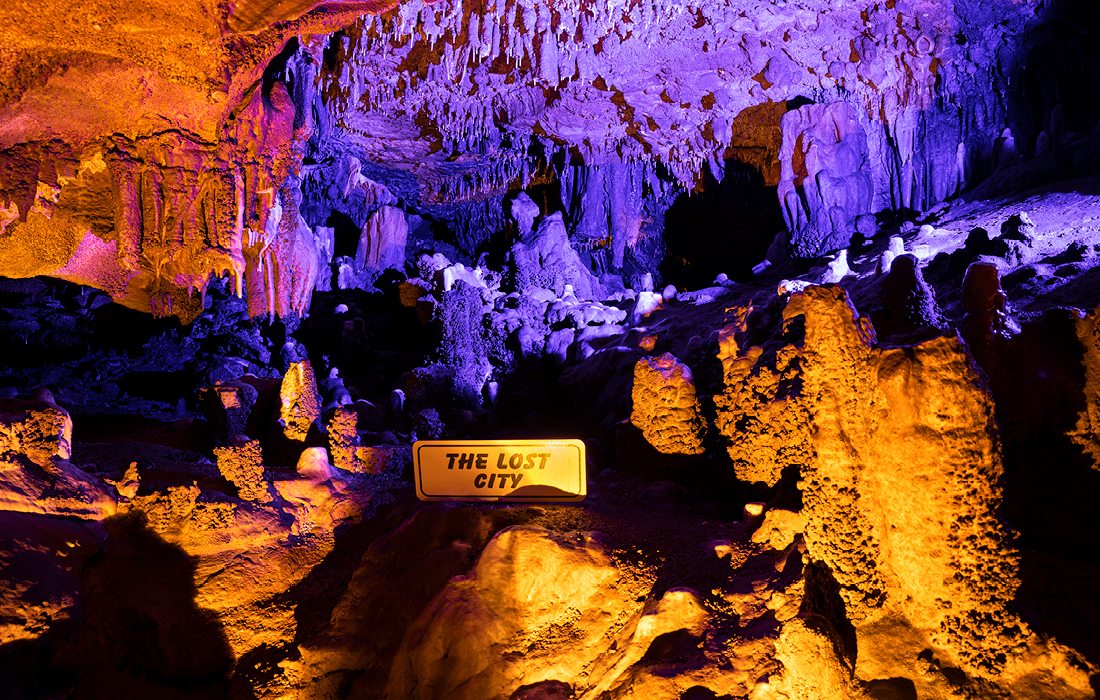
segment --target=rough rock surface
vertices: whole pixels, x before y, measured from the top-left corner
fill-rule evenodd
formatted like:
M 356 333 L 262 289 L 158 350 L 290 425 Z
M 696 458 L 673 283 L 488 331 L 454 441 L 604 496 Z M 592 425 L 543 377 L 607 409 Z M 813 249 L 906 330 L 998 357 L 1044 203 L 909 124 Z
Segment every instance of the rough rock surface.
M 307 359 L 290 363 L 280 386 L 280 419 L 283 425 L 284 434 L 290 439 L 301 442 L 305 440 L 314 424 L 319 420 L 321 413 L 321 402 L 312 365 Z
M 872 212 L 874 188 L 866 136 L 858 120 L 856 108 L 846 102 L 824 105 L 809 105 L 787 113 L 782 118 L 783 138 L 780 159 L 783 168 L 778 189 L 795 256 L 811 258 L 846 247 L 855 232 L 873 233 L 873 225 L 864 224 Z
M 775 324 L 775 315 L 783 300 L 774 298 L 760 308 L 750 306 L 732 308 L 731 322 L 720 330 L 718 359 L 722 362 L 724 391 L 714 397 L 716 410 L 715 425 L 728 443 L 727 448 L 737 479 L 746 482 L 760 482 L 773 487 L 780 479 L 785 469 L 803 467 L 813 458 L 810 407 L 803 396 L 801 361 L 801 328 L 794 324 Z M 766 331 L 772 338 L 749 333 L 751 323 L 756 326 L 778 325 L 778 332 Z M 760 338 L 761 345 L 751 345 L 754 335 Z
M 631 423 L 640 430 L 646 441 L 662 454 L 694 455 L 703 453 L 703 436 L 706 424 L 701 413 L 690 369 L 668 352 L 659 356 L 640 359 L 636 364 L 633 375 Z
M 259 440 L 248 440 L 240 444 L 213 448 L 219 472 L 237 488 L 239 496 L 244 500 L 265 503 L 272 501 L 265 475 L 261 444 Z
M 106 485 L 69 462 L 71 456 L 72 422 L 67 412 L 46 399 L 32 400 L 0 400 L 0 510 L 39 513 L 100 520 L 115 511 L 115 497 Z
M 639 276 L 639 264 L 660 255 L 661 218 L 675 198 L 710 175 L 720 181 L 731 163 L 743 164 L 779 192 L 797 253 L 810 256 L 840 248 L 872 212 L 899 207 L 928 208 L 1000 158 L 997 144 L 1007 109 L 988 87 L 1010 84 L 1017 58 L 1003 50 L 1030 30 L 1035 1 L 953 5 L 939 0 L 818 6 L 804 0 L 746 6 L 661 2 L 624 6 L 577 2 L 567 8 L 536 0 L 516 0 L 472 7 L 412 0 L 381 14 L 351 17 L 388 9 L 387 3 L 256 2 L 207 8 L 187 1 L 145 18 L 96 2 L 80 22 L 50 23 L 21 6 L 7 9 L 0 138 L 5 167 L 0 175 L 0 273 L 17 278 L 46 274 L 105 289 L 116 301 L 158 314 L 194 319 L 211 277 L 231 277 L 255 317 L 302 314 L 315 284 L 327 289 L 330 260 L 358 257 L 361 267 L 400 267 L 405 217 L 412 242 L 416 221 L 445 220 L 455 225 L 458 246 L 470 254 L 504 228 L 503 199 L 513 183 L 555 183 L 584 251 L 601 271 Z M 341 242 L 348 220 L 363 240 L 362 252 Z M 568 154 L 569 166 L 551 165 Z
M 470 574 L 452 579 L 408 631 L 395 659 L 386 697 L 528 697 L 548 693 L 595 697 L 608 692 L 618 695 L 660 686 L 637 666 L 662 638 L 702 635 L 710 616 L 693 590 L 672 588 L 650 604 L 643 605 L 644 593 L 653 582 L 647 576 L 614 559 L 594 533 L 555 534 L 525 525 L 502 530 L 488 543 Z M 669 673 L 661 696 L 682 684 L 669 681 L 676 675 Z
M 857 317 L 841 289 L 815 286 L 795 297 L 785 312 L 786 319 L 802 314 L 806 325 L 804 380 L 813 410 L 815 459 L 803 473 L 807 548 L 813 558 L 826 564 L 837 583 L 850 619 L 859 624 L 898 613 L 964 669 L 979 676 L 995 677 L 1018 665 L 1028 646 L 1042 647 L 1009 607 L 1020 581 L 1008 531 L 997 518 L 1002 466 L 992 401 L 963 346 L 956 338 L 938 338 L 909 349 L 877 349 L 869 323 Z M 928 484 L 917 489 L 902 484 Z M 1069 677 L 1070 685 L 1083 681 Z

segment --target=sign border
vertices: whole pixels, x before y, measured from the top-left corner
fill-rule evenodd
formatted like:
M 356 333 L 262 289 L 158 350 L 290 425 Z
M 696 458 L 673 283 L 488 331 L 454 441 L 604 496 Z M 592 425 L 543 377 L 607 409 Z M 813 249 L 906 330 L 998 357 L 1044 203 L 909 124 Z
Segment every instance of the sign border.
M 412 445 L 416 494 L 419 500 L 427 502 L 436 501 L 509 502 L 521 503 L 522 502 L 573 503 L 583 501 L 587 495 L 587 483 L 586 446 L 582 440 L 574 438 L 565 439 L 523 439 L 509 440 L 505 439 L 467 440 L 418 440 Z M 497 496 L 439 495 L 429 494 L 424 491 L 421 470 L 420 450 L 426 447 L 458 447 L 487 446 L 487 442 L 496 446 L 502 445 L 529 446 L 563 445 L 577 449 L 579 460 L 578 468 L 581 493 L 564 496 L 524 497 Z

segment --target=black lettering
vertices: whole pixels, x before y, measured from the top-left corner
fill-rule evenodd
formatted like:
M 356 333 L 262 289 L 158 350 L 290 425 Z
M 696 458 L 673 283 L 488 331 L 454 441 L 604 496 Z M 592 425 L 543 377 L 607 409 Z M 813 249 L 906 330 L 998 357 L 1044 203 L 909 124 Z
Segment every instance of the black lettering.
M 445 455 L 448 459 L 447 469 L 454 469 L 455 460 L 459 455 L 456 453 L 448 453 Z
M 458 465 L 459 469 L 470 469 L 472 468 L 475 456 L 473 453 L 461 453 L 458 458 Z
M 515 489 L 523 478 L 523 474 L 517 474 L 512 474 L 506 475 L 511 477 L 512 481 L 511 488 Z
M 487 468 L 487 464 L 488 454 L 484 453 L 480 453 L 476 455 L 476 468 L 483 470 Z
M 474 478 L 473 484 L 475 488 L 484 488 L 487 476 L 487 475 L 483 473 L 478 473 Z

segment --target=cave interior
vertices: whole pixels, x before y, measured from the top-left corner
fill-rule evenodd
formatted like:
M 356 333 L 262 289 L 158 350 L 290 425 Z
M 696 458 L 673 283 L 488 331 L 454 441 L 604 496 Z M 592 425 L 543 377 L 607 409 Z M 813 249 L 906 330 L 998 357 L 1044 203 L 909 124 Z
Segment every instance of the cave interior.
M 0 6 L 0 698 L 665 700 L 1082 700 L 1100 690 L 1100 76 L 1100 6 L 1093 0 L 201 0 L 44 2 Z M 581 501 L 555 504 L 547 491 L 499 491 L 483 475 L 464 496 L 420 499 L 419 445 L 459 440 L 582 446 Z

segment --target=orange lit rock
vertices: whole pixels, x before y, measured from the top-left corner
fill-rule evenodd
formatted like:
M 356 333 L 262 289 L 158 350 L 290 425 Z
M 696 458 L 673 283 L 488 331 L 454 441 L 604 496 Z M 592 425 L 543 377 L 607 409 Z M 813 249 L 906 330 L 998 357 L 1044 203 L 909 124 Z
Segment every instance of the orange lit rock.
M 334 412 L 327 425 L 328 441 L 334 464 L 341 469 L 351 472 L 358 471 L 357 450 L 360 446 L 357 429 L 358 421 L 358 415 L 354 410 L 344 407 L 338 407 Z
M 264 468 L 260 440 L 249 440 L 240 444 L 214 448 L 218 469 L 226 479 L 237 487 L 240 497 L 245 500 L 266 503 L 272 499 L 264 473 Z
M 816 616 L 800 616 L 785 623 L 776 646 L 776 658 L 783 664 L 784 670 L 779 676 L 770 678 L 766 685 L 758 686 L 750 697 L 754 700 L 766 698 L 785 698 L 789 700 L 856 700 L 870 697 L 862 691 L 860 683 L 854 679 L 851 666 L 843 660 L 839 639 L 825 620 Z
M 304 441 L 313 425 L 320 417 L 320 409 L 321 401 L 311 363 L 307 359 L 290 364 L 280 386 L 280 415 L 285 435 L 291 440 Z
M 632 394 L 633 404 L 631 421 L 641 432 L 650 445 L 663 454 L 695 455 L 703 452 L 702 439 L 705 423 L 700 410 L 690 369 L 669 353 L 657 357 L 643 358 L 635 364 Z
M 384 445 L 366 446 L 361 444 L 357 429 L 358 415 L 354 410 L 346 407 L 339 407 L 333 413 L 327 426 L 329 448 L 332 454 L 334 465 L 345 471 L 355 473 L 378 474 L 398 469 L 411 462 L 411 451 L 407 445 Z
M 189 323 L 202 309 L 205 290 L 212 277 L 229 277 L 237 294 L 247 294 L 252 316 L 300 313 L 306 309 L 322 263 L 317 241 L 297 211 L 301 195 L 295 177 L 302 130 L 294 127 L 295 106 L 280 83 L 266 95 L 253 91 L 233 117 L 209 141 L 189 132 L 165 131 L 134 137 L 118 134 L 82 148 L 34 143 L 21 145 L 6 154 L 8 166 L 0 177 L 0 200 L 11 201 L 0 241 L 0 274 L 10 277 L 49 275 L 102 289 L 119 303 L 158 315 L 174 315 Z
M 354 518 L 360 509 L 362 499 L 357 499 L 329 462 L 326 450 L 320 447 L 311 447 L 304 450 L 296 466 L 296 478 L 277 480 L 273 483 L 275 490 L 286 503 L 284 509 L 292 514 L 295 520 L 291 533 L 298 536 L 319 533 L 329 533 L 341 522 Z
M 802 395 L 801 370 L 801 336 L 784 324 L 769 342 L 761 346 L 748 346 L 746 333 L 750 315 L 774 315 L 775 309 L 759 309 L 750 306 L 731 309 L 734 320 L 720 331 L 719 358 L 723 366 L 724 391 L 715 397 L 716 414 L 715 425 L 728 443 L 727 449 L 739 481 L 761 482 L 771 487 L 778 482 L 784 469 L 805 464 L 812 458 L 811 431 L 809 407 Z
M 654 629 L 637 633 L 637 619 L 648 583 L 620 570 L 592 534 L 577 533 L 566 538 L 535 527 L 513 527 L 500 532 L 489 544 L 468 576 L 456 578 L 442 591 L 409 630 L 395 660 L 385 696 L 393 698 L 468 698 L 509 697 L 521 687 L 555 680 L 577 689 L 610 684 L 598 673 L 612 670 L 634 634 L 645 636 L 664 627 L 661 615 L 649 618 Z M 694 610 L 692 603 L 675 596 L 666 605 L 670 618 L 683 620 L 683 609 Z M 698 622 L 697 613 L 688 612 L 688 626 Z M 609 653 L 614 642 L 620 647 L 618 653 Z
M 60 515 L 90 519 L 101 519 L 114 513 L 117 501 L 106 483 L 69 463 L 71 452 L 72 421 L 66 411 L 47 400 L 0 400 L 0 510 Z
M 802 533 L 805 527 L 805 519 L 802 514 L 782 509 L 770 509 L 764 515 L 763 521 L 753 533 L 751 538 L 752 542 L 764 545 L 773 549 L 781 550 L 791 545 L 796 537 Z
M 835 287 L 812 287 L 792 299 L 784 318 L 804 317 L 806 329 L 804 379 L 813 410 L 815 459 L 802 474 L 807 547 L 811 558 L 826 564 L 839 585 L 847 613 L 858 629 L 886 616 L 900 615 L 931 644 L 971 674 L 996 678 L 1031 645 L 1040 644 L 1009 608 L 1019 584 L 1016 558 L 1006 530 L 995 516 L 1000 500 L 1001 456 L 992 400 L 959 338 L 939 337 L 911 348 L 876 348 L 869 324 L 856 316 L 843 291 Z

